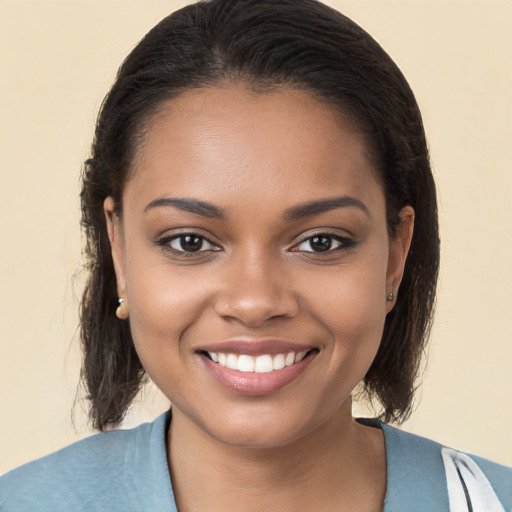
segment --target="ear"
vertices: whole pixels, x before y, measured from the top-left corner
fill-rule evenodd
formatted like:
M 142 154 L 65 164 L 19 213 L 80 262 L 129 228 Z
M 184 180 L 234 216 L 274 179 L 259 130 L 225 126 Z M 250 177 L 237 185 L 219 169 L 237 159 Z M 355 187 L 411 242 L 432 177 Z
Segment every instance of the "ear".
M 109 239 L 110 240 L 111 252 L 116 276 L 117 288 L 117 293 L 119 297 L 126 298 L 126 276 L 124 256 L 124 248 L 122 234 L 122 228 L 120 220 L 118 216 L 115 212 L 115 203 L 113 198 L 110 196 L 104 200 L 104 211 Z
M 391 293 L 396 297 L 402 278 L 408 253 L 412 239 L 414 227 L 414 209 L 410 206 L 405 206 L 399 213 L 400 222 L 397 227 L 396 232 L 390 243 L 386 284 L 386 297 Z M 394 300 L 387 300 L 386 309 L 387 313 L 393 308 Z

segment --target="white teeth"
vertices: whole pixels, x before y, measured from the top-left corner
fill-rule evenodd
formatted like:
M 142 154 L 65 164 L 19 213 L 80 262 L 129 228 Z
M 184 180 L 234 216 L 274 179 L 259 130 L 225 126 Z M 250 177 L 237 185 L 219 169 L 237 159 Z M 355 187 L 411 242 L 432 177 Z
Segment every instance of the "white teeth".
M 297 353 L 295 357 L 295 363 L 299 362 L 300 361 L 305 357 L 306 353 L 307 352 L 299 352 L 301 353 Z
M 295 360 L 295 353 L 291 352 L 289 352 L 286 356 L 285 360 L 285 364 L 286 366 L 290 366 L 294 364 Z
M 305 350 L 304 352 L 291 352 L 273 355 L 266 354 L 255 357 L 245 354 L 238 355 L 233 353 L 209 352 L 208 353 L 212 361 L 224 367 L 243 372 L 249 372 L 264 373 L 271 372 L 275 370 L 279 370 L 297 363 L 303 359 L 307 353 Z
M 263 355 L 256 357 L 255 364 L 255 372 L 260 373 L 270 372 L 273 371 L 273 361 L 271 356 L 269 355 Z
M 248 355 L 240 355 L 238 358 L 238 370 L 244 372 L 254 372 L 255 368 L 255 363 L 254 358 Z
M 238 358 L 236 354 L 228 354 L 227 356 L 226 365 L 228 368 L 236 370 L 238 369 Z
M 285 357 L 283 354 L 279 354 L 275 356 L 273 362 L 273 368 L 274 370 L 278 370 L 284 368 L 285 366 Z

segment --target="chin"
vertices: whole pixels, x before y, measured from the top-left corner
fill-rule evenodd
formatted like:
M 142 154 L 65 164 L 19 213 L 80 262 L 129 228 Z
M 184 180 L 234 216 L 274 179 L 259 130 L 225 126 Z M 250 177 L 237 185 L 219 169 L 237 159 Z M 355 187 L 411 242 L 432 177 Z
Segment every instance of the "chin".
M 282 403 L 273 403 L 266 400 L 254 400 L 252 404 L 234 405 L 216 408 L 214 413 L 197 418 L 196 426 L 208 435 L 224 445 L 242 449 L 273 449 L 286 446 L 304 440 L 312 433 L 323 428 L 332 421 L 338 423 L 340 415 L 351 414 L 350 400 L 346 400 L 347 407 L 337 407 L 332 413 L 328 414 L 305 403 L 288 406 Z

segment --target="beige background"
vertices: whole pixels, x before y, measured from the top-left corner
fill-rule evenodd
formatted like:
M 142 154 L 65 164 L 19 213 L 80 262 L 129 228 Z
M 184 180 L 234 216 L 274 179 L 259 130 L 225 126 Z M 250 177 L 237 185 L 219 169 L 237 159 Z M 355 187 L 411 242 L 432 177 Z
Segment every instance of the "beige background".
M 81 162 L 86 158 L 97 110 L 121 60 L 145 32 L 162 17 L 187 2 L 67 1 L 0 1 L 0 473 L 88 434 L 82 405 L 75 408 L 75 429 L 70 419 L 79 372 L 76 330 L 80 278 L 72 279 L 80 264 L 78 193 Z M 508 0 L 396 1 L 329 1 L 362 25 L 380 41 L 407 75 L 423 110 L 439 191 L 443 245 L 443 258 L 436 323 L 419 408 L 404 428 L 505 463 L 512 464 L 511 422 L 512 300 L 512 99 L 512 2 Z M 150 419 L 166 408 L 168 403 L 151 390 L 132 410 L 127 425 Z

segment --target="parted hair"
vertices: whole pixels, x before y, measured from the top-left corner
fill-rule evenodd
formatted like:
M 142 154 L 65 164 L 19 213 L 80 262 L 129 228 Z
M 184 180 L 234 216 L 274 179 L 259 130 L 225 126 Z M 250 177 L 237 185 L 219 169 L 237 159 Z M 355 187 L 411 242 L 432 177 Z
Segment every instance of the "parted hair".
M 415 227 L 410 251 L 394 308 L 387 316 L 379 350 L 364 379 L 364 392 L 371 401 L 377 400 L 382 421 L 403 421 L 410 414 L 421 360 L 431 327 L 439 262 L 439 244 L 436 194 L 421 115 L 412 91 L 398 67 L 374 39 L 355 23 L 337 11 L 315 0 L 209 0 L 189 5 L 166 17 L 145 36 L 123 62 L 100 110 L 90 155 L 83 167 L 81 199 L 82 223 L 85 238 L 84 265 L 88 276 L 81 303 L 82 378 L 90 405 L 90 418 L 94 427 L 102 430 L 119 424 L 145 380 L 145 373 L 134 347 L 129 324 L 116 318 L 116 281 L 103 207 L 105 197 L 113 196 L 117 215 L 122 215 L 122 193 L 137 149 L 143 141 L 145 129 L 165 102 L 190 89 L 226 84 L 241 83 L 259 93 L 281 87 L 301 89 L 332 106 L 354 122 L 363 133 L 374 162 L 376 175 L 384 188 L 389 236 L 394 236 L 401 209 L 407 204 L 415 209 Z

